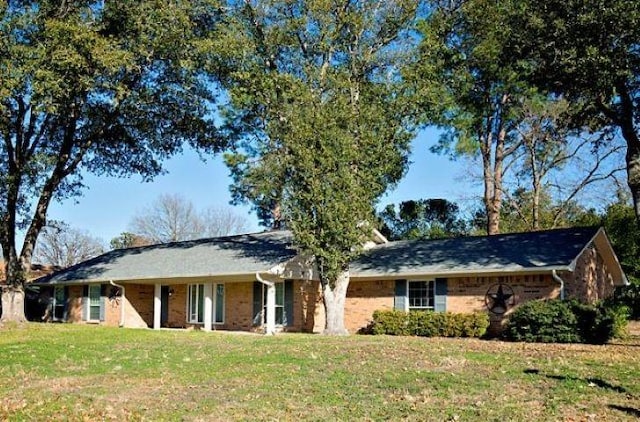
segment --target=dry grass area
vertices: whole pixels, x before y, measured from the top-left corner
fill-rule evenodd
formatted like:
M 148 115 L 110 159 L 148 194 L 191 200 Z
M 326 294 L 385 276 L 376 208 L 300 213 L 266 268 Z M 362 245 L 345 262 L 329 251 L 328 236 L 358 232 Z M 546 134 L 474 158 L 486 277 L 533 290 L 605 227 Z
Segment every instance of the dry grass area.
M 0 355 L 5 359 L 0 369 L 0 420 L 411 420 L 456 421 L 523 420 L 606 421 L 637 420 L 640 416 L 640 338 L 603 346 L 528 344 L 468 339 L 437 339 L 358 336 L 339 338 L 294 334 L 271 337 L 198 332 L 135 330 L 83 326 L 31 324 L 23 328 L 6 328 L 0 331 Z

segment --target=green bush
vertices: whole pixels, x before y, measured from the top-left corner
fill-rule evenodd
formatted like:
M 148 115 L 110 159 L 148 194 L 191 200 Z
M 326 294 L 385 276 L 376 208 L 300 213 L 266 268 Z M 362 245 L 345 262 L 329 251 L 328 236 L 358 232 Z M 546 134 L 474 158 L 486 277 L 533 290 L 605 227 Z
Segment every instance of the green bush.
M 574 301 L 548 300 L 550 301 L 530 301 L 520 306 L 509 319 L 504 334 L 507 339 L 514 341 L 555 343 L 580 343 L 603 344 L 612 338 L 623 334 L 626 328 L 626 312 L 623 307 L 611 306 L 602 303 L 595 305 L 589 305 Z
M 407 312 L 393 310 L 389 311 L 374 311 L 370 332 L 374 334 L 401 335 L 412 335 L 426 337 L 480 337 L 484 335 L 489 325 L 489 319 L 487 314 L 483 313 L 465 314 L 441 313 L 426 311 Z
M 627 286 L 621 286 L 617 287 L 612 297 L 606 301 L 608 305 L 615 306 L 621 306 L 626 308 L 629 315 L 629 319 L 640 320 L 640 283 L 633 283 Z
M 565 343 L 580 342 L 580 338 L 577 332 L 577 319 L 568 302 L 553 301 L 529 301 L 518 307 L 511 316 L 505 330 L 504 334 L 507 339 L 514 341 L 556 343 Z
M 408 328 L 407 313 L 400 311 L 393 310 L 391 311 L 374 311 L 373 316 L 373 320 L 371 332 L 375 335 L 387 334 L 388 335 L 408 335 Z

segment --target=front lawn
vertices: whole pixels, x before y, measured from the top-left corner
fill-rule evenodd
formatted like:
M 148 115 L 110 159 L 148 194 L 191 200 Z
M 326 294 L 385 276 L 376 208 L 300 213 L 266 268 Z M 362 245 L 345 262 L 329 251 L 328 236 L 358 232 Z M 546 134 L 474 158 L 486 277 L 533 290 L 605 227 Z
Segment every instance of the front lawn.
M 640 339 L 636 338 L 623 344 L 602 346 L 525 344 L 465 339 L 435 339 L 375 336 L 328 337 L 298 334 L 285 334 L 272 337 L 245 334 L 139 330 L 55 324 L 32 324 L 24 328 L 0 329 L 0 420 L 238 420 L 354 420 L 406 419 L 443 421 L 448 420 L 636 420 L 640 415 Z

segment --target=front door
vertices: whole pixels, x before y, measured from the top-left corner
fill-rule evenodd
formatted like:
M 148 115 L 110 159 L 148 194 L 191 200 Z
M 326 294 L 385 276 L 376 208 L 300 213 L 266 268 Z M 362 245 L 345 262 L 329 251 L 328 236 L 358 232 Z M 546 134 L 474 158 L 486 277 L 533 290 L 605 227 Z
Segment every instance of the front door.
M 169 296 L 170 286 L 163 285 L 161 288 L 161 326 L 163 327 L 167 326 L 169 309 Z

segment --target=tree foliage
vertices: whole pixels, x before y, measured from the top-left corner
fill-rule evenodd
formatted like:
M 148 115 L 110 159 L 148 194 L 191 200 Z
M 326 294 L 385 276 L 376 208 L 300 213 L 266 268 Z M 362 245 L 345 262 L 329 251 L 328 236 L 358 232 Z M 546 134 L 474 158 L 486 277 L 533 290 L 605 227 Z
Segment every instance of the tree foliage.
M 145 238 L 137 235 L 130 232 L 122 232 L 121 234 L 115 237 L 110 240 L 110 249 L 120 249 L 150 245 L 152 242 Z
M 637 1 L 617 0 L 610 1 L 596 0 L 556 0 L 541 2 L 534 0 L 521 0 L 518 12 L 510 18 L 509 28 L 517 33 L 514 42 L 514 59 L 527 63 L 531 79 L 537 86 L 564 96 L 574 104 L 575 114 L 581 124 L 587 124 L 593 129 L 601 128 L 621 134 L 627 145 L 626 165 L 628 180 L 635 206 L 636 219 L 640 220 L 640 95 L 640 5 Z
M 146 181 L 161 172 L 161 160 L 181 150 L 185 140 L 197 147 L 214 147 L 220 145 L 211 114 L 214 98 L 210 82 L 199 69 L 208 42 L 203 38 L 205 30 L 215 25 L 218 14 L 214 5 L 205 0 L 169 2 L 145 1 L 120 2 L 84 1 L 64 2 L 43 0 L 39 1 L 5 1 L 0 4 L 0 182 L 0 242 L 5 260 L 8 264 L 7 281 L 10 287 L 5 293 L 22 295 L 25 269 L 29 266 L 37 238 L 45 223 L 50 202 L 80 194 L 82 186 L 81 172 L 121 176 L 137 173 Z M 25 229 L 24 243 L 19 250 L 16 244 L 16 234 L 19 229 Z M 4 307 L 3 318 L 23 319 L 22 310 L 13 315 Z
M 432 239 L 445 238 L 465 235 L 468 231 L 467 222 L 461 215 L 458 205 L 445 199 L 406 200 L 397 205 L 389 204 L 378 214 L 382 222 L 381 233 L 391 240 L 412 239 Z
M 461 155 L 479 156 L 482 162 L 486 227 L 488 235 L 500 232 L 500 209 L 503 198 L 503 180 L 508 160 L 516 151 L 513 132 L 518 120 L 518 108 L 521 98 L 530 94 L 529 86 L 522 77 L 524 70 L 511 56 L 511 31 L 504 21 L 509 15 L 511 3 L 480 0 L 472 0 L 458 4 L 441 3 L 430 16 L 421 23 L 421 41 L 419 59 L 407 72 L 413 83 L 431 95 L 425 95 L 426 107 L 436 102 L 435 122 L 445 130 L 434 152 L 449 152 L 454 157 Z M 433 98 L 434 92 L 438 98 Z
M 249 201 L 268 214 L 272 209 L 271 217 L 286 222 L 302 252 L 312 257 L 318 268 L 324 295 L 328 332 L 344 332 L 343 305 L 348 279 L 348 263 L 359 251 L 371 229 L 376 198 L 403 175 L 407 162 L 407 153 L 413 129 L 411 104 L 406 101 L 399 69 L 407 51 L 406 47 L 415 41 L 408 33 L 418 7 L 415 1 L 371 2 L 279 1 L 248 2 L 236 7 L 233 14 L 227 43 L 237 58 L 230 61 L 237 65 L 227 80 L 231 101 L 226 120 L 232 132 L 241 134 L 244 142 L 241 149 L 226 158 L 235 178 L 233 190 L 236 199 Z

